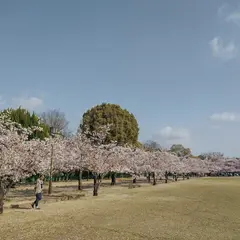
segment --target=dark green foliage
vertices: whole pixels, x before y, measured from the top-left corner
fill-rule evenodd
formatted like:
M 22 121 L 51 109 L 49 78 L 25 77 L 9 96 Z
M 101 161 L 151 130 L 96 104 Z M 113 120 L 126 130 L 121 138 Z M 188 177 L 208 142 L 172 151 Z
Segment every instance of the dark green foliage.
M 137 121 L 133 114 L 130 114 L 127 110 L 123 109 L 118 105 L 106 103 L 103 103 L 92 108 L 86 112 L 83 116 L 82 123 L 80 126 L 81 130 L 85 133 L 87 129 L 91 132 L 98 131 L 99 127 L 109 124 L 111 125 L 109 133 L 106 138 L 106 144 L 112 141 L 116 141 L 119 145 L 128 144 L 136 146 L 138 143 L 138 138 L 139 130 Z
M 37 131 L 39 130 L 34 131 L 29 137 L 31 139 L 36 138 L 43 139 L 47 137 L 49 137 L 49 127 L 42 123 L 40 123 L 38 116 L 34 113 L 31 114 L 29 111 L 20 107 L 16 109 L 7 109 L 2 112 L 11 110 L 10 111 L 10 119 L 15 122 L 19 123 L 25 128 L 26 128 L 41 127 L 42 129 L 42 131 Z

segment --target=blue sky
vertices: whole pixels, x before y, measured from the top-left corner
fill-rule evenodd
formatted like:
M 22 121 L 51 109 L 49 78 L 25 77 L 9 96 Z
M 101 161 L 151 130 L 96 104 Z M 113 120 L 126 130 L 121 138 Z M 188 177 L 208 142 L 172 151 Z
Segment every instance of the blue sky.
M 76 129 L 84 112 L 89 108 L 103 102 L 117 103 L 126 108 L 136 116 L 140 126 L 140 141 L 155 139 L 165 146 L 175 143 L 181 143 L 191 148 L 194 154 L 209 151 L 222 151 L 228 156 L 240 156 L 240 77 L 240 1 L 202 0 L 178 0 L 166 1 L 126 0 L 118 1 L 96 0 L 82 1 L 78 0 L 6 1 L 0 0 L 0 108 L 13 107 L 21 105 L 37 112 L 57 108 L 66 113 L 72 130 Z

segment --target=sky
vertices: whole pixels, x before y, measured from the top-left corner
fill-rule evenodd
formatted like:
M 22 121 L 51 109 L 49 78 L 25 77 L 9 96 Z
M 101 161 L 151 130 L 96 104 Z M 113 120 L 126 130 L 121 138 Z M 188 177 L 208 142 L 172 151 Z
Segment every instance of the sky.
M 211 151 L 221 151 L 227 156 L 240 156 L 240 150 L 240 66 L 240 2 L 236 0 L 229 1 L 215 0 L 174 0 L 170 1 L 150 0 L 123 0 L 119 1 L 105 0 L 90 0 L 86 1 L 76 0 L 43 0 L 39 1 L 25 0 L 0 1 L 0 109 L 22 106 L 38 113 L 52 109 L 59 109 L 65 113 L 73 132 L 77 129 L 83 113 L 88 109 L 103 102 L 118 104 L 135 115 L 140 127 L 139 141 L 153 140 L 158 141 L 163 147 L 168 147 L 175 143 L 180 143 L 190 148 L 194 154 Z

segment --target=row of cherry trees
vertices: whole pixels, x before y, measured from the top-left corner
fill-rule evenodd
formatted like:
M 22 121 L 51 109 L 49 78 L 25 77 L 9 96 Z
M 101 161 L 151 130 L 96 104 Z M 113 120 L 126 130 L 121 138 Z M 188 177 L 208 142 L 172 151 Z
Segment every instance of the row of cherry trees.
M 107 128 L 103 128 L 100 132 L 93 134 L 89 137 L 79 131 L 76 135 L 69 138 L 60 138 L 62 137 L 49 138 L 43 141 L 34 139 L 29 140 L 28 136 L 35 130 L 40 129 L 28 129 L 22 128 L 19 124 L 10 121 L 7 114 L 0 116 L 0 214 L 3 210 L 3 199 L 13 183 L 17 182 L 22 179 L 40 173 L 48 175 L 50 170 L 52 175 L 61 172 L 79 172 L 79 190 L 82 190 L 81 176 L 83 171 L 87 170 L 92 172 L 94 177 L 94 184 L 93 195 L 97 197 L 99 187 L 104 176 L 109 172 L 116 173 L 130 173 L 135 181 L 140 176 L 144 174 L 152 177 L 154 186 L 159 177 L 166 178 L 167 183 L 168 172 L 187 175 L 191 172 L 201 174 L 223 171 L 228 172 L 235 172 L 240 171 L 240 161 L 236 159 L 214 158 L 207 158 L 203 160 L 196 158 L 189 157 L 185 158 L 180 158 L 166 151 L 146 151 L 143 149 L 119 146 L 114 143 L 105 145 L 104 142 L 107 132 Z

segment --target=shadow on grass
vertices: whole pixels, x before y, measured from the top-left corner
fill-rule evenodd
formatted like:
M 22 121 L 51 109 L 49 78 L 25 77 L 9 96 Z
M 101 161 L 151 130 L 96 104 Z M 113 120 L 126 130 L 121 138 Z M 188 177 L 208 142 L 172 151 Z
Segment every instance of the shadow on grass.
M 22 206 L 17 204 L 15 205 L 11 205 L 11 209 L 15 209 L 26 210 L 32 210 L 33 208 L 32 209 L 31 204 L 29 207 L 25 206 Z
M 58 186 L 54 186 L 54 182 L 53 185 L 53 195 L 48 196 L 47 192 L 48 190 L 46 186 L 44 190 L 43 194 L 48 197 L 53 199 L 62 196 L 62 194 L 65 194 L 78 191 L 78 185 L 70 185 Z M 11 189 L 7 197 L 10 201 L 15 198 L 28 198 L 32 197 L 33 199 L 35 196 L 33 187 L 32 189 L 26 188 L 28 189 L 22 189 L 14 188 L 16 189 Z M 127 187 L 133 182 L 130 180 L 122 180 L 119 178 L 114 186 Z M 84 183 L 82 186 L 82 190 L 89 190 L 93 188 L 93 184 L 94 183 L 90 182 L 88 183 Z M 149 183 L 146 179 L 137 179 L 136 185 L 137 184 L 151 184 L 153 183 Z M 110 179 L 109 182 L 103 182 L 101 183 L 101 187 L 112 187 Z M 159 180 L 158 179 L 157 184 L 164 184 L 165 180 Z M 172 179 L 168 179 L 168 183 L 174 182 Z

